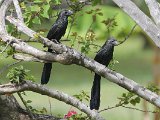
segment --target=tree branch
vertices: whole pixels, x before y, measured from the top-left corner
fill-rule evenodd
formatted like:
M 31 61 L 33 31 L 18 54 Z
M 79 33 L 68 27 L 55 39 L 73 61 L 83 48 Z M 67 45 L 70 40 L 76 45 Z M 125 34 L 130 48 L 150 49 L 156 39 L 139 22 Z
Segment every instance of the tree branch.
M 13 2 L 17 15 L 18 19 L 22 22 L 24 22 L 23 16 L 21 10 L 21 8 L 20 8 L 18 0 L 13 0 Z
M 93 110 L 93 111 L 86 105 L 77 99 L 66 94 L 57 90 L 51 89 L 49 89 L 42 85 L 34 83 L 30 81 L 24 81 L 18 84 L 12 84 L 12 83 L 0 85 L 0 95 L 10 94 L 13 93 L 25 91 L 31 91 L 44 95 L 46 95 L 53 98 L 57 99 L 57 100 L 65 102 L 65 103 L 73 106 L 77 108 L 81 111 L 87 114 L 92 119 L 100 120 L 104 120 L 105 119 L 101 118 L 97 112 Z
M 156 45 L 157 46 L 160 48 L 160 31 L 159 29 L 150 18 L 141 11 L 131 0 L 112 0 L 122 9 L 137 23 L 143 30 L 153 41 Z
M 6 50 L 10 44 L 11 42 L 10 40 L 5 47 L 0 53 L 1 54 L 6 51 Z
M 158 2 L 155 0 L 145 0 L 146 3 L 149 9 L 150 13 L 150 14 L 159 28 L 160 28 L 160 8 Z
M 13 1 L 11 0 L 5 0 L 2 4 L 0 8 L 1 13 L 0 18 L 0 27 L 1 25 L 0 30 L 1 31 L 0 34 L 2 35 L 7 33 L 5 25 L 5 16 L 7 9 L 11 3 Z
M 25 61 L 39 62 L 47 63 L 47 61 L 41 60 L 32 56 L 25 55 L 19 54 L 14 54 L 13 57 L 13 59 Z
M 0 70 L 0 75 L 7 69 L 12 66 L 17 64 L 21 62 L 21 60 L 14 62 L 5 66 L 1 69 Z
M 132 28 L 130 32 L 129 32 L 127 36 L 125 36 L 124 40 L 119 42 L 118 46 L 119 45 L 122 44 L 130 37 L 137 25 L 136 23 Z

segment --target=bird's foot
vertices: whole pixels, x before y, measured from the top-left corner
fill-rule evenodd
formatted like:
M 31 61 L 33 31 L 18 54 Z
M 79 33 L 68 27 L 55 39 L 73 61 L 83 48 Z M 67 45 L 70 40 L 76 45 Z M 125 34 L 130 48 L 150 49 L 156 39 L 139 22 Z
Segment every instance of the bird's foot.
M 60 44 L 60 41 L 56 40 L 57 39 L 52 39 L 53 42 L 57 44 Z

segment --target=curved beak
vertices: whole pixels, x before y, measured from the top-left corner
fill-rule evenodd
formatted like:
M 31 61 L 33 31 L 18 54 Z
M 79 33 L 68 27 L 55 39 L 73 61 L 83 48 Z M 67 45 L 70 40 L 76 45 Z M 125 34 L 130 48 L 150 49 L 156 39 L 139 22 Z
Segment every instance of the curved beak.
M 113 41 L 114 46 L 118 46 L 119 44 L 119 42 L 115 40 L 114 43 Z
M 69 10 L 68 11 L 68 16 L 72 15 L 73 13 L 73 11 Z

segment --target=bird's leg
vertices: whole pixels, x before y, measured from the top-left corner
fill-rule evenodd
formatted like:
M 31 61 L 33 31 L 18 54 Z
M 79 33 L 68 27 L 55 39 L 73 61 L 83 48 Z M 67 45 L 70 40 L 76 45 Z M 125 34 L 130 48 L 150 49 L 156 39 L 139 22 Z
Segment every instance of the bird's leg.
M 61 42 L 55 39 L 52 39 L 50 40 L 57 44 L 61 44 L 59 43 Z

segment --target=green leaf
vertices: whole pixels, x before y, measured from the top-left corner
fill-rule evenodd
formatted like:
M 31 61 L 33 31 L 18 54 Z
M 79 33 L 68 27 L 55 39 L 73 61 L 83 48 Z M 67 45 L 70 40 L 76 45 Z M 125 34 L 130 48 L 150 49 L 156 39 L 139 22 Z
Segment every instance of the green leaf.
M 10 34 L 13 30 L 13 26 L 11 25 L 7 25 L 7 30 Z
M 28 103 L 32 103 L 32 101 L 30 100 L 25 101 Z
M 21 8 L 24 9 L 26 8 L 26 6 L 24 2 L 21 2 L 20 5 Z
M 49 11 L 50 5 L 48 3 L 47 5 L 43 5 L 43 7 L 42 5 L 43 11 L 40 15 L 45 18 L 49 18 L 48 9 Z
M 102 2 L 100 1 L 102 0 L 92 0 L 92 5 L 96 5 Z
M 40 110 L 40 113 L 44 113 L 42 114 L 47 113 L 47 110 L 44 106 L 42 110 Z
M 126 93 L 124 93 L 123 92 L 122 97 L 126 97 Z
M 31 21 L 36 24 L 41 24 L 40 18 L 36 16 L 35 16 L 33 20 Z
M 35 82 L 35 77 L 32 75 L 28 76 L 27 75 L 26 79 L 31 81 Z
M 49 2 L 52 0 L 46 0 L 46 1 L 49 5 Z
M 130 102 L 131 104 L 135 106 L 136 104 L 136 102 L 133 98 Z
M 34 3 L 43 3 L 43 0 L 34 0 Z
M 55 0 L 55 4 L 59 5 L 60 3 L 61 5 L 61 0 Z
M 31 10 L 32 11 L 36 12 L 40 11 L 40 7 L 37 5 L 33 5 L 35 6 L 30 6 Z
M 15 49 L 14 48 L 10 48 L 8 49 L 7 50 L 7 56 L 5 57 L 7 57 L 14 54 L 15 53 Z
M 135 99 L 136 103 L 140 103 L 140 97 L 136 97 Z
M 103 16 L 103 13 L 101 12 L 98 13 L 99 16 Z
M 10 69 L 7 75 L 7 78 L 12 81 L 20 82 L 25 79 L 26 75 L 26 72 L 27 70 L 23 68 L 22 64 L 21 66 L 12 68 L 13 69 Z

